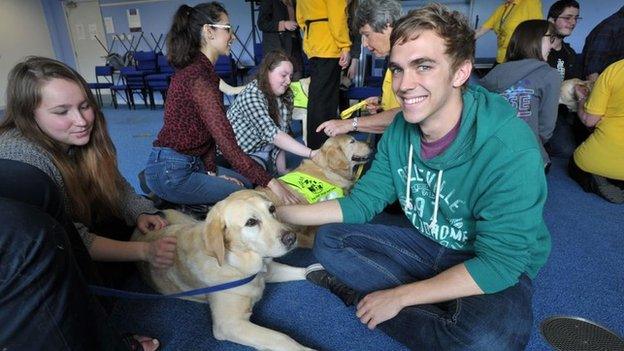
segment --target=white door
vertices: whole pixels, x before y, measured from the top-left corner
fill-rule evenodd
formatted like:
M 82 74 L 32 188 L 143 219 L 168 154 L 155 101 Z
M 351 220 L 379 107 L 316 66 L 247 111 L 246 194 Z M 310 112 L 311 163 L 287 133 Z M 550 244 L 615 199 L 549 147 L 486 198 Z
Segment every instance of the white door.
M 106 51 L 98 42 L 98 38 L 106 47 L 107 45 L 99 3 L 99 1 L 64 1 L 64 9 L 73 48 L 78 72 L 84 77 L 87 82 L 95 82 L 95 66 L 101 65 L 105 64 Z

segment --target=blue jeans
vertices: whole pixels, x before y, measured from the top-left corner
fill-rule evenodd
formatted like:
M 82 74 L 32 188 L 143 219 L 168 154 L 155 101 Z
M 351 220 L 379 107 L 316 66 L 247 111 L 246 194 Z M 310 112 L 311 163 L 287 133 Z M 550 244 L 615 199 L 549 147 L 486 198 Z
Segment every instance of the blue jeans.
M 218 167 L 216 176 L 208 174 L 200 157 L 182 154 L 170 148 L 154 147 L 149 157 L 145 171 L 145 177 L 148 187 L 159 197 L 170 202 L 180 204 L 213 204 L 223 199 L 232 193 L 244 188 L 219 176 L 223 175 L 238 179 L 249 189 L 253 186 L 246 178 L 234 171 L 226 168 Z
M 327 271 L 363 295 L 377 290 L 386 289 L 432 277 L 449 268 L 471 258 L 474 254 L 446 248 L 420 234 L 413 228 L 368 224 L 330 224 L 319 228 L 313 250 L 315 256 Z M 423 350 L 523 350 L 529 340 L 533 316 L 531 307 L 532 287 L 530 279 L 524 274 L 517 285 L 497 293 L 467 297 L 432 305 L 417 305 L 406 307 L 395 317 L 379 325 L 380 329 L 412 349 Z

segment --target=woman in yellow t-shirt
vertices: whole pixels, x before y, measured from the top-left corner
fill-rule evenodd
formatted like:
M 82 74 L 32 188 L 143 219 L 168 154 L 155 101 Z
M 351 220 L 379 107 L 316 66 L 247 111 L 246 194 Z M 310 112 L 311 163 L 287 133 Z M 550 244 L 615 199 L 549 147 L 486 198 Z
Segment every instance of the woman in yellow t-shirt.
M 494 12 L 482 27 L 478 28 L 475 35 L 477 39 L 492 29 L 497 37 L 497 48 L 496 63 L 504 63 L 508 44 L 515 29 L 521 22 L 532 19 L 543 19 L 541 0 L 505 0 Z
M 579 99 L 578 117 L 588 127 L 595 128 L 590 136 L 575 151 L 569 165 L 569 174 L 588 192 L 594 192 L 613 203 L 624 203 L 624 59 L 612 64 L 599 76 L 589 97 L 586 99 L 586 94 L 581 88 L 577 87 L 577 95 Z

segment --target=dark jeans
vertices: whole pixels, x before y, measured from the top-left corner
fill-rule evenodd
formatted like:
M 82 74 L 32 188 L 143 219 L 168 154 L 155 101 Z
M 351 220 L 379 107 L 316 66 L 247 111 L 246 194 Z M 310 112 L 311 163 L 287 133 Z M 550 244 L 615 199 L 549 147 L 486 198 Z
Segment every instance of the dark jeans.
M 77 259 L 77 253 L 83 254 L 86 250 L 75 230 L 67 220 L 58 188 L 47 175 L 35 167 L 16 161 L 0 160 L 0 237 L 0 350 L 128 350 L 127 346 L 108 323 L 106 314 L 95 298 L 88 292 L 86 282 Z
M 313 149 L 318 149 L 328 137 L 323 133 L 317 133 L 316 128 L 322 123 L 328 120 L 338 118 L 338 111 L 340 73 L 341 69 L 338 63 L 339 58 L 319 58 L 315 57 L 310 59 L 311 80 L 308 95 L 307 120 L 307 146 Z
M 568 173 L 572 179 L 574 179 L 582 188 L 586 192 L 591 192 L 599 195 L 604 197 L 601 192 L 598 188 L 598 186 L 593 178 L 594 175 L 583 170 L 576 164 L 573 157 L 571 157 L 568 164 Z M 620 189 L 624 189 L 624 180 L 620 180 L 608 178 L 605 178 L 608 182 L 620 188 Z
M 590 135 L 590 130 L 580 122 L 576 112 L 572 112 L 564 105 L 559 105 L 558 115 L 555 128 L 552 136 L 545 147 L 550 156 L 567 158 L 571 157 L 578 145 L 579 145 Z
M 421 235 L 413 228 L 368 224 L 359 225 L 345 224 L 329 224 L 321 227 L 317 234 L 313 251 L 316 257 L 326 270 L 361 294 L 394 287 L 432 277 L 449 268 L 471 258 L 472 254 L 446 248 Z M 532 310 L 531 306 L 532 286 L 530 279 L 524 274 L 517 285 L 497 293 L 467 297 L 433 305 L 416 305 L 405 308 L 395 317 L 379 325 L 380 329 L 412 349 L 423 350 L 523 350 L 529 339 L 532 322 Z

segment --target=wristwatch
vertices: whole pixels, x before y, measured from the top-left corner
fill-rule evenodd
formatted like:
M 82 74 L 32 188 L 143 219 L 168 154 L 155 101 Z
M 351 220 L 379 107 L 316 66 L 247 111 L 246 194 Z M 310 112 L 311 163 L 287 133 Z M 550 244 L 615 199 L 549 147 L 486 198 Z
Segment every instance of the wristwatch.
M 354 117 L 352 121 L 352 130 L 357 132 L 358 130 L 358 117 Z

